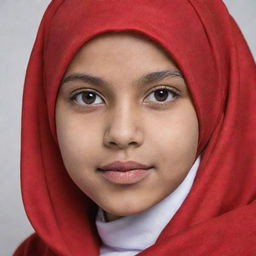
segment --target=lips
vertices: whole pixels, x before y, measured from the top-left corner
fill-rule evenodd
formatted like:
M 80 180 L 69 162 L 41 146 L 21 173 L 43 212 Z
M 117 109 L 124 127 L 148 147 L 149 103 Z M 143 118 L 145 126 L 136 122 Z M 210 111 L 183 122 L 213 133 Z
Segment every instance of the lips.
M 134 184 L 142 182 L 146 177 L 150 175 L 154 169 L 154 166 L 150 166 L 133 161 L 121 162 L 122 161 L 118 161 L 102 166 L 96 169 L 102 174 L 102 175 L 106 180 L 114 184 L 125 185 Z
M 151 168 L 154 166 L 149 166 L 133 161 L 122 162 L 120 161 L 116 161 L 112 163 L 99 167 L 98 170 L 103 171 L 115 171 L 124 172 L 132 170 L 142 169 L 146 170 Z

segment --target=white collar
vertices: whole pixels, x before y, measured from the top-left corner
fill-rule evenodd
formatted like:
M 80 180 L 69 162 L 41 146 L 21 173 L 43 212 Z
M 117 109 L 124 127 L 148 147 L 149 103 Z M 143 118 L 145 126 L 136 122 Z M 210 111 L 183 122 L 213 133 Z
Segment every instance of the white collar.
M 100 250 L 100 256 L 132 256 L 149 247 L 154 244 L 162 230 L 169 222 L 180 207 L 187 196 L 192 186 L 198 168 L 200 163 L 200 157 L 199 155 L 192 167 L 183 181 L 172 193 L 149 209 L 138 214 L 121 218 L 110 222 L 105 222 L 103 210 L 99 207 L 96 219 L 96 227 L 103 243 Z

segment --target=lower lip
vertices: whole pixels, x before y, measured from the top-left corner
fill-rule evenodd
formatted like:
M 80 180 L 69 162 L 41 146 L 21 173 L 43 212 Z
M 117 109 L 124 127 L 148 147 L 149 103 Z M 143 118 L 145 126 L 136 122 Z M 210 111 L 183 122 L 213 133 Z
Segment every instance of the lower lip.
M 138 182 L 145 178 L 147 176 L 148 176 L 152 168 L 148 169 L 136 169 L 128 171 L 123 172 L 119 171 L 103 171 L 102 173 L 103 177 L 107 179 L 109 181 L 116 184 L 133 184 Z

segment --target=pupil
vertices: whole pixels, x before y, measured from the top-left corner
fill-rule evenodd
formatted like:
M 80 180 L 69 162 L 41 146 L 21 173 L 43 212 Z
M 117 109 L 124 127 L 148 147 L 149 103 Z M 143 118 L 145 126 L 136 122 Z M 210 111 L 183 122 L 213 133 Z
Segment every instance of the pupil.
M 89 93 L 83 93 L 82 98 L 82 99 L 85 103 L 90 104 L 94 102 L 95 98 L 95 94 L 91 92 L 87 92 Z
M 168 95 L 168 91 L 165 89 L 159 89 L 161 90 L 157 90 L 155 93 L 156 99 L 160 101 L 163 101 L 167 99 Z

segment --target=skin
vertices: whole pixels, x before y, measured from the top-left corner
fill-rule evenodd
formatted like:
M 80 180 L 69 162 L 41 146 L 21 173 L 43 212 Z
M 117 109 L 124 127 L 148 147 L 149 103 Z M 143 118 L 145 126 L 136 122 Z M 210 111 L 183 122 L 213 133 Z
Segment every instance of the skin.
M 198 144 L 199 129 L 198 121 L 189 90 L 182 76 L 177 75 L 167 76 L 157 81 L 138 82 L 143 75 L 153 72 L 166 71 L 179 71 L 177 66 L 162 48 L 143 36 L 127 32 L 103 34 L 89 41 L 77 53 L 68 67 L 57 97 L 55 117 L 58 142 L 65 167 L 70 176 L 80 189 L 105 211 L 105 215 L 108 221 L 112 221 L 121 217 L 136 214 L 146 210 L 160 201 L 176 189 L 183 180 L 194 163 Z M 105 179 L 97 168 L 117 160 L 122 161 L 133 160 L 147 165 L 154 166 L 149 175 L 135 184 L 115 184 Z M 106 84 L 97 84 L 81 79 L 83 74 L 87 74 L 101 78 Z M 162 86 L 166 86 L 164 96 L 158 93 Z M 89 90 L 93 96 L 90 100 L 85 97 Z M 80 74 L 80 76 L 74 78 L 74 74 Z M 172 91 L 178 93 L 177 97 Z

